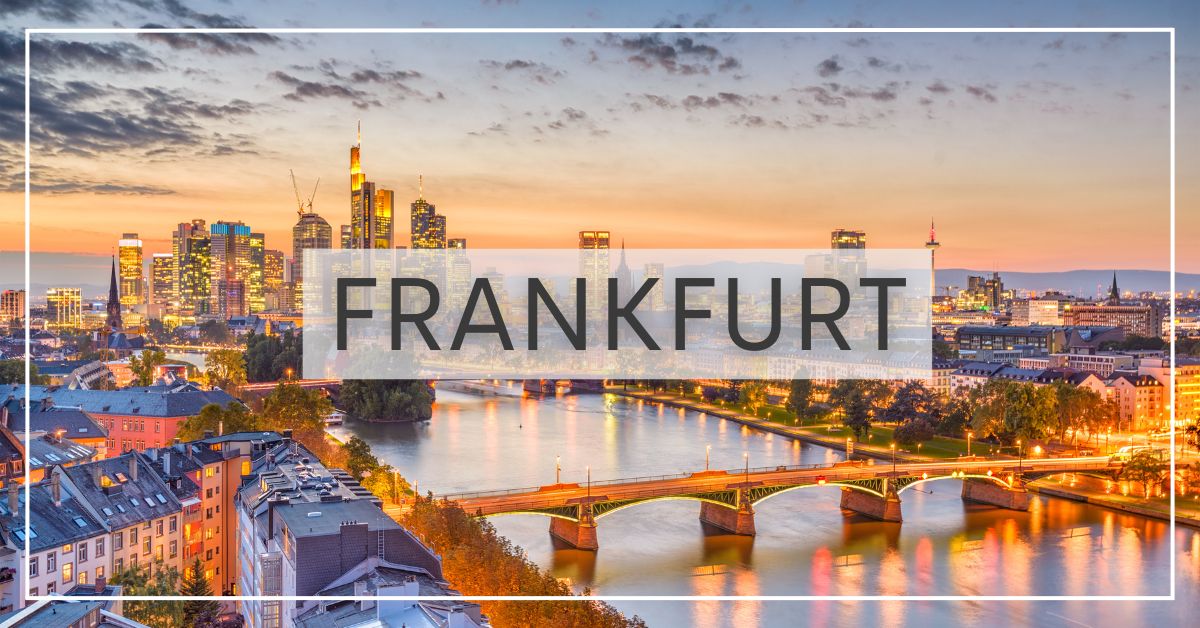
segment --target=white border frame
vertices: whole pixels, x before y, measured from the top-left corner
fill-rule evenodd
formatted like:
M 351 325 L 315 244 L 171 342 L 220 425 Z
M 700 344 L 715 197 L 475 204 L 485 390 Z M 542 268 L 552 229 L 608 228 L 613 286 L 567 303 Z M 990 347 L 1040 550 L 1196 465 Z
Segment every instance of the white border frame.
M 30 230 L 31 151 L 30 146 L 30 41 L 34 34 L 256 34 L 496 34 L 725 33 L 770 34 L 806 33 L 819 34 L 988 33 L 1157 33 L 1169 35 L 1170 219 L 1170 304 L 1169 309 L 1170 345 L 1170 502 L 1169 533 L 1170 595 L 1125 595 L 1109 596 L 1087 595 L 793 595 L 697 595 L 447 596 L 177 596 L 119 596 L 124 600 L 164 601 L 169 600 L 259 601 L 352 600 L 432 601 L 437 600 L 526 601 L 882 601 L 890 600 L 931 601 L 1174 601 L 1176 596 L 1177 567 L 1175 471 L 1176 228 L 1176 45 L 1174 27 L 1137 27 L 1123 28 L 1089 27 L 1059 28 L 1033 27 L 928 28 L 914 27 L 877 28 L 518 28 L 25 28 L 25 212 L 24 217 L 26 316 L 25 337 L 25 393 L 28 400 L 31 361 L 29 328 L 31 263 Z M 117 598 L 101 596 L 25 596 L 25 600 L 48 600 L 105 601 Z M 24 473 L 26 539 L 30 524 L 30 469 L 26 458 Z M 22 555 L 21 574 L 28 574 L 29 544 L 27 540 Z M 25 416 L 26 435 L 30 428 L 30 404 L 26 403 Z

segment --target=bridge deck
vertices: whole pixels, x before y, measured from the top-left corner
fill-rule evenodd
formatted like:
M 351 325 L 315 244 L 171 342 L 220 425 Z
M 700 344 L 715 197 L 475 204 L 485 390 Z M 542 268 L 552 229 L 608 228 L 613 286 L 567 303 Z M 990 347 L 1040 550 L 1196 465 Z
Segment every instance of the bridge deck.
M 568 506 L 590 498 L 592 502 L 670 497 L 725 490 L 748 482 L 754 486 L 782 486 L 816 484 L 821 479 L 830 482 L 888 477 L 911 477 L 926 474 L 931 478 L 961 473 L 985 476 L 989 470 L 998 477 L 1017 472 L 1028 474 L 1111 471 L 1122 467 L 1106 456 L 1025 460 L 953 460 L 913 463 L 854 465 L 849 464 L 785 466 L 731 470 L 657 476 L 592 482 L 590 488 L 582 484 L 571 484 L 442 495 L 438 497 L 458 502 L 467 512 L 487 515 Z

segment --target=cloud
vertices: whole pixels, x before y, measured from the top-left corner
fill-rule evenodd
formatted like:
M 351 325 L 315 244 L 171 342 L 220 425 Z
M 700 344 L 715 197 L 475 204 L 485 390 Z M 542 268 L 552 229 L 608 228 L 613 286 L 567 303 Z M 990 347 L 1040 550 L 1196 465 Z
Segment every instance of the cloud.
M 936 94 L 946 94 L 954 91 L 942 81 L 939 79 L 925 88 L 928 92 Z
M 256 45 L 279 45 L 283 42 L 278 37 L 264 33 L 218 33 L 140 33 L 138 36 L 140 40 L 164 44 L 175 50 L 193 51 L 216 56 L 249 55 L 257 54 Z M 163 28 L 159 24 L 145 24 L 143 28 Z
M 991 86 L 977 86 L 967 85 L 965 91 L 980 100 L 991 103 L 997 102 L 997 97 L 993 94 Z
M 811 86 L 803 89 L 802 91 L 813 96 L 814 101 L 823 106 L 831 106 L 844 107 L 847 103 L 847 99 L 836 94 L 837 87 L 833 86 L 829 88 L 821 86 Z
M 479 61 L 483 66 L 495 71 L 516 72 L 526 75 L 533 81 L 544 84 L 551 84 L 564 75 L 564 73 L 544 63 L 521 59 L 513 59 L 508 61 L 490 60 Z
M 565 131 L 573 129 L 583 129 L 593 136 L 601 136 L 606 135 L 610 132 L 600 127 L 585 111 L 572 107 L 565 107 L 558 112 L 558 117 L 546 125 L 546 129 L 557 131 Z M 541 127 L 535 126 L 533 131 L 542 133 Z
M 17 16 L 32 13 L 43 19 L 58 22 L 77 22 L 86 14 L 91 12 L 92 4 L 89 0 L 6 0 L 0 6 L 0 18 Z
M 86 68 L 90 70 L 100 69 L 124 72 L 156 72 L 163 69 L 163 63 L 141 47 L 128 42 L 109 42 L 105 43 L 74 41 L 47 38 L 31 40 L 30 45 L 30 58 L 31 72 L 39 74 L 52 73 L 60 70 Z M 3 55 L 6 59 L 10 57 L 10 46 L 17 37 L 5 37 Z
M 847 88 L 840 92 L 848 98 L 854 98 L 859 99 L 864 98 L 882 102 L 894 101 L 897 97 L 897 91 L 900 85 L 894 81 L 884 86 L 875 88 Z
M 902 66 L 898 63 L 893 63 L 878 57 L 870 56 L 866 58 L 867 66 L 873 69 L 878 69 L 893 72 L 898 72 L 902 70 Z
M 816 69 L 818 75 L 824 78 L 835 76 L 843 71 L 844 67 L 840 63 L 837 56 L 835 56 L 824 60 L 817 64 Z
M 724 53 L 713 45 L 698 42 L 694 37 L 687 35 L 679 35 L 671 37 L 656 33 L 631 36 L 608 34 L 601 40 L 602 45 L 612 48 L 617 48 L 628 54 L 627 61 L 646 70 L 658 68 L 673 74 L 689 75 L 708 74 L 714 71 L 727 72 L 741 67 L 741 63 L 737 58 Z
M 323 83 L 301 79 L 282 71 L 273 71 L 267 76 L 293 89 L 290 93 L 284 95 L 284 99 L 299 102 L 314 98 L 338 98 L 348 100 L 357 108 L 364 109 L 374 106 L 382 106 L 381 102 L 365 91 L 334 83 Z

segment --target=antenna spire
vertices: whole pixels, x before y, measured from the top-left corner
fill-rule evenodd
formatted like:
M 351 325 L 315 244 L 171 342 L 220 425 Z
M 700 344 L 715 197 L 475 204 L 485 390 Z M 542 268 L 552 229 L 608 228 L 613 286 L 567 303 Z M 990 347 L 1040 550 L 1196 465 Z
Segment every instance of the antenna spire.
M 357 141 L 356 145 L 360 147 L 361 147 L 361 120 L 358 121 L 357 134 Z
M 423 200 L 423 175 L 419 174 L 418 177 L 419 196 L 419 200 Z

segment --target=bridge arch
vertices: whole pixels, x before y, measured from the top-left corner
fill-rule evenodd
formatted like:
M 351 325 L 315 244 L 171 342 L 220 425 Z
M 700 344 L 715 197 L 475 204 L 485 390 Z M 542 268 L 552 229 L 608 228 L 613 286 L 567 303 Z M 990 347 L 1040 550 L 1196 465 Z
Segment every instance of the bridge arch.
M 594 515 L 594 519 L 600 519 L 619 511 L 636 506 L 642 505 L 653 502 L 666 501 L 694 501 L 712 504 L 732 510 L 737 511 L 737 506 L 713 498 L 691 495 L 682 495 L 678 496 L 672 496 L 654 497 L 636 500 L 606 509 Z
M 535 510 L 515 510 L 513 511 L 508 511 L 492 513 L 482 515 L 483 518 L 490 518 L 502 516 L 519 515 L 533 515 L 561 519 L 569 521 L 578 521 L 578 518 L 569 516 L 563 514 L 551 512 Z
M 878 497 L 884 497 L 884 495 L 872 489 L 855 484 L 844 484 L 836 482 L 829 482 L 822 484 L 817 483 L 811 484 L 803 484 L 792 486 L 776 491 L 767 494 L 751 502 L 752 505 L 757 506 L 767 500 L 779 495 L 800 489 L 815 488 L 826 488 L 830 487 L 841 488 L 848 488 L 854 490 L 863 492 Z
M 1007 489 L 1011 489 L 1013 484 L 1001 477 L 995 475 L 977 474 L 964 474 L 940 475 L 921 478 L 903 485 L 897 490 L 897 494 L 901 493 L 906 490 L 920 484 L 941 480 L 958 480 L 975 479 L 989 481 Z

